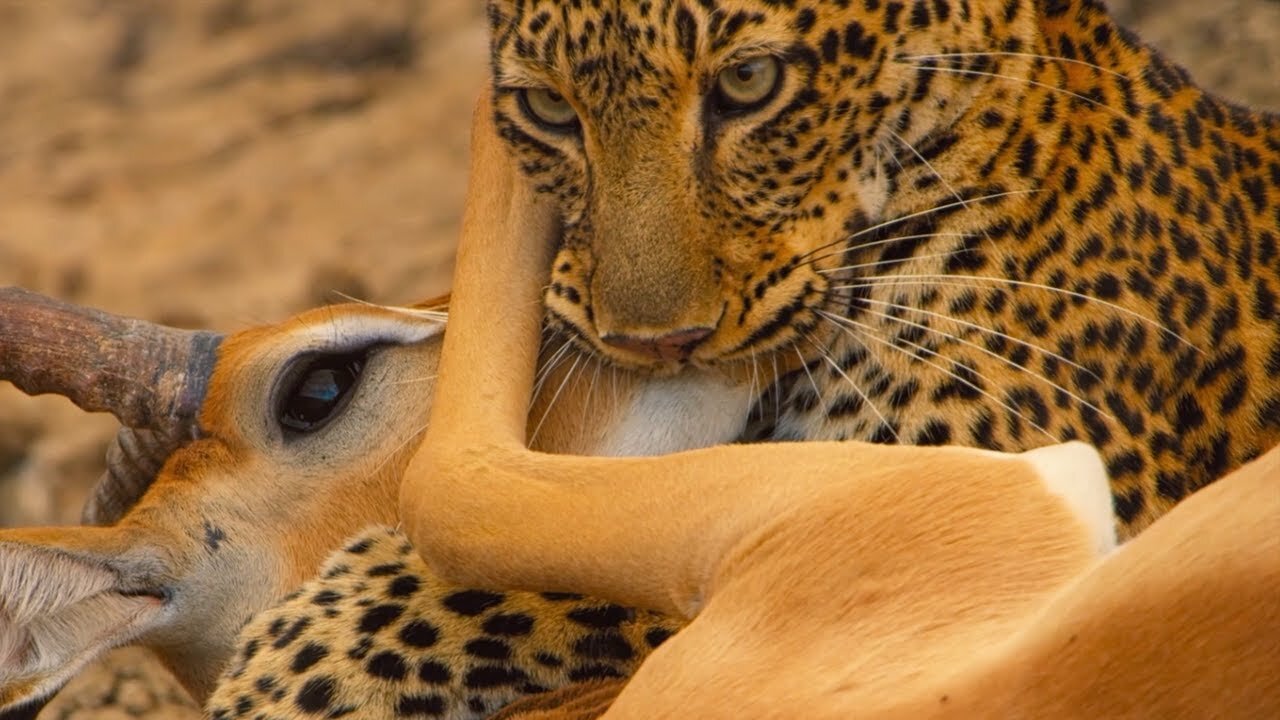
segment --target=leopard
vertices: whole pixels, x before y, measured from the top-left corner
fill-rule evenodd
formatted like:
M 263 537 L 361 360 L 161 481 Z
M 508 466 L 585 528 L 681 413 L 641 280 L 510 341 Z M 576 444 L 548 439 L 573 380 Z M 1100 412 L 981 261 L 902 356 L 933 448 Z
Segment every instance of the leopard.
M 1130 539 L 1183 498 L 1280 442 L 1280 117 L 1217 97 L 1111 17 L 1098 0 L 592 0 L 494 0 L 489 3 L 494 122 L 532 184 L 557 205 L 563 228 L 545 291 L 546 323 L 580 353 L 632 371 L 667 375 L 691 366 L 749 373 L 761 388 L 749 440 L 851 440 L 922 445 L 960 444 L 1010 452 L 1077 438 L 1100 448 L 1111 474 L 1117 530 Z
M 487 717 L 520 698 L 580 683 L 622 679 L 631 676 L 645 657 L 680 629 L 680 622 L 656 612 L 629 608 L 573 593 L 498 592 L 452 587 L 442 582 L 419 557 L 400 530 L 379 525 L 360 532 L 327 559 L 317 575 L 271 609 L 255 615 L 241 631 L 237 650 L 205 707 L 205 717 L 214 720 L 321 717 L 375 720 L 388 717 L 466 719 Z

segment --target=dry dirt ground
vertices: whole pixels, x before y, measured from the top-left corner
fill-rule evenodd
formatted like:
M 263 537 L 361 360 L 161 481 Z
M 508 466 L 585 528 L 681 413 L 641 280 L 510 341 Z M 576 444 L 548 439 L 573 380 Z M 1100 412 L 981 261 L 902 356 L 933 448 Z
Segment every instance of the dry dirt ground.
M 464 182 L 466 131 L 472 98 L 486 71 L 482 0 L 373 0 L 323 3 L 298 0 L 0 0 L 0 285 L 16 284 L 60 297 L 171 324 L 231 330 L 348 295 L 383 302 L 408 302 L 447 290 Z M 114 428 L 109 418 L 83 416 L 62 400 L 26 397 L 0 386 L 0 526 L 73 522 L 86 488 L 101 470 L 103 448 Z M 1280 3 L 1273 0 L 1115 0 L 1116 14 L 1185 65 L 1204 83 L 1242 101 L 1280 110 Z M 136 711 L 172 701 L 127 678 L 88 680 L 84 697 L 130 697 Z

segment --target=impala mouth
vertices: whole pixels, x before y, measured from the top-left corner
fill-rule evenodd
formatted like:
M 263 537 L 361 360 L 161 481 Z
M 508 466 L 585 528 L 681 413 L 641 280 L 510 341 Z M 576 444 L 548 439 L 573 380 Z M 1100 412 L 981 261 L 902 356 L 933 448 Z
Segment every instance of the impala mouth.
M 160 588 L 134 589 L 116 591 L 115 594 L 127 598 L 151 599 L 156 601 L 162 605 L 169 605 L 173 600 L 174 592 L 171 588 L 164 587 Z

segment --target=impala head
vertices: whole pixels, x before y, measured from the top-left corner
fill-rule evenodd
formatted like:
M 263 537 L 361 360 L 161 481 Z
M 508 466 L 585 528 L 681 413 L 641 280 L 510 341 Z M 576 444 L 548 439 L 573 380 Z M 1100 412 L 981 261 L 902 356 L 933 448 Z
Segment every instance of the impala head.
M 354 305 L 309 311 L 282 323 L 227 336 L 178 331 L 59 305 L 15 290 L 0 291 L 0 377 L 10 377 L 28 392 L 59 392 L 91 410 L 107 410 L 143 430 L 124 430 L 112 454 L 112 470 L 85 511 L 89 520 L 114 526 L 3 530 L 0 542 L 0 708 L 49 695 L 100 651 L 138 641 L 155 648 L 197 698 L 208 691 L 242 623 L 311 575 L 325 554 L 368 523 L 394 523 L 399 473 L 425 424 L 443 322 L 439 314 Z M 39 357 L 32 348 L 57 346 L 69 326 L 85 331 L 71 352 Z M 147 465 L 162 465 L 157 475 L 147 478 Z
M 350 535 L 370 524 L 396 525 L 400 477 L 427 423 L 444 324 L 441 312 L 351 304 L 306 311 L 284 322 L 224 336 L 176 330 L 69 306 L 14 289 L 0 289 L 0 376 L 30 393 L 57 392 L 88 410 L 112 412 L 127 425 L 108 453 L 109 470 L 85 510 L 86 527 L 0 530 L 0 710 L 47 698 L 88 662 L 111 647 L 134 643 L 153 647 L 197 699 L 209 693 L 244 622 L 314 574 L 324 557 Z M 531 413 L 530 427 L 541 427 L 537 446 L 564 452 L 612 454 L 658 453 L 731 440 L 743 429 L 746 391 L 715 376 L 695 374 L 637 385 L 612 377 L 607 390 L 567 372 L 568 364 L 550 368 L 546 391 Z M 658 415 L 688 416 L 686 422 L 645 422 Z

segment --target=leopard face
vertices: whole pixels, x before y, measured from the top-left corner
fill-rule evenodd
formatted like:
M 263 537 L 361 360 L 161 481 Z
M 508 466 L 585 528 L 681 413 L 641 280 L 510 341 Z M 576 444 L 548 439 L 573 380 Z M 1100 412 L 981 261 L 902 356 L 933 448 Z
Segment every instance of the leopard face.
M 899 143 L 925 147 L 955 124 L 980 97 L 969 74 L 921 73 L 918 59 L 947 48 L 951 53 L 1025 47 L 1031 34 L 1031 12 L 1008 18 L 1009 9 L 993 3 L 903 3 L 646 2 L 613 0 L 588 4 L 500 0 L 490 5 L 498 125 L 540 189 L 559 198 L 566 227 L 545 298 L 550 314 L 590 351 L 630 367 L 675 368 L 684 363 L 717 364 L 808 348 L 822 309 L 834 309 L 832 269 L 845 265 L 848 239 L 884 216 L 893 198 L 891 176 Z M 965 66 L 988 67 L 991 57 L 981 55 Z
M 1107 458 L 1122 537 L 1136 533 L 1185 496 L 1280 441 L 1280 119 L 1216 98 L 1114 21 L 1099 0 L 626 1 L 490 0 L 496 124 L 538 189 L 558 201 L 565 229 L 545 292 L 549 321 L 589 354 L 613 364 L 663 373 L 691 364 L 749 374 L 754 387 L 769 387 L 752 438 L 958 444 L 1013 451 L 1076 438 L 1093 443 Z

